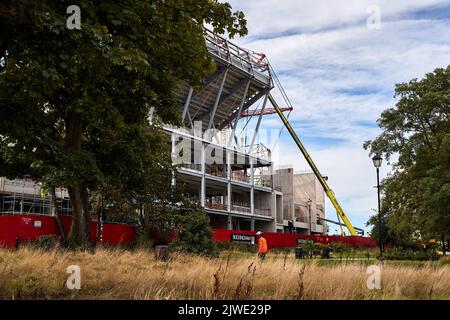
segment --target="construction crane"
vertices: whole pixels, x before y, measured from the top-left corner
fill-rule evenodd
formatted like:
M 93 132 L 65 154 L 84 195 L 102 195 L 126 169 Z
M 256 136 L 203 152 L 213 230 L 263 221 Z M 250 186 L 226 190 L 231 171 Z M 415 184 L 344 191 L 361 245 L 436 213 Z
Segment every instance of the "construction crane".
M 301 141 L 295 132 L 287 119 L 284 115 L 282 109 L 278 105 L 273 97 L 269 92 L 268 98 L 275 110 L 279 116 L 292 137 L 314 173 L 317 178 L 322 186 L 327 196 L 334 207 L 338 215 L 342 220 L 347 228 L 349 232 L 352 236 L 357 236 L 358 234 L 356 230 L 343 210 L 330 187 L 328 185 L 325 179 L 321 174 Z M 341 235 L 346 236 L 343 230 L 341 226 Z

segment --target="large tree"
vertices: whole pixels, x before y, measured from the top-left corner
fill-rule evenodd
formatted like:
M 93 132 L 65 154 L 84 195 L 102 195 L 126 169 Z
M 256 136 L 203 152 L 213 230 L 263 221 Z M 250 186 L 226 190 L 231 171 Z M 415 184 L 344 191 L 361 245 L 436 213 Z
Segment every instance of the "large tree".
M 138 152 L 142 150 L 142 143 L 157 155 L 164 143 L 157 126 L 148 124 L 148 111 L 153 107 L 161 121 L 175 123 L 179 121 L 177 105 L 173 93 L 180 80 L 187 80 L 193 85 L 199 85 L 204 77 L 214 71 L 214 64 L 207 51 L 203 37 L 203 24 L 209 24 L 219 33 L 227 32 L 230 37 L 247 33 L 243 12 L 232 12 L 229 3 L 220 3 L 216 0 L 126 0 L 122 1 L 104 0 L 63 1 L 23 0 L 5 0 L 0 5 L 0 175 L 13 178 L 27 174 L 51 187 L 65 187 L 69 191 L 74 217 L 71 232 L 73 242 L 78 246 L 89 245 L 90 207 L 90 194 L 102 188 L 113 186 L 122 190 L 136 182 L 126 178 L 144 169 Z M 68 29 L 66 8 L 76 3 L 81 9 L 81 29 Z M 155 174 L 168 171 L 169 161 L 155 160 L 153 167 Z
M 440 68 L 428 74 L 421 80 L 414 79 L 408 83 L 403 83 L 396 86 L 396 96 L 398 100 L 396 106 L 383 112 L 378 122 L 383 132 L 374 140 L 366 143 L 365 147 L 370 149 L 372 153 L 381 153 L 389 160 L 394 155 L 397 160 L 393 163 L 393 171 L 383 182 L 384 197 L 382 203 L 382 210 L 386 218 L 386 226 L 389 230 L 391 239 L 395 237 L 400 243 L 419 236 L 423 238 L 440 237 L 446 233 L 450 233 L 450 66 L 444 69 Z

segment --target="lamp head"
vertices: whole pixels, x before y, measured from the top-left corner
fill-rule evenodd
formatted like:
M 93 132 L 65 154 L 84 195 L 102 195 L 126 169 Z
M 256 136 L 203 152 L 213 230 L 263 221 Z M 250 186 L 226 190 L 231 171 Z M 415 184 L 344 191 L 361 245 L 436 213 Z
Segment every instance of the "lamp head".
M 373 163 L 375 168 L 380 168 L 382 163 L 382 157 L 378 154 L 376 154 L 372 159 Z

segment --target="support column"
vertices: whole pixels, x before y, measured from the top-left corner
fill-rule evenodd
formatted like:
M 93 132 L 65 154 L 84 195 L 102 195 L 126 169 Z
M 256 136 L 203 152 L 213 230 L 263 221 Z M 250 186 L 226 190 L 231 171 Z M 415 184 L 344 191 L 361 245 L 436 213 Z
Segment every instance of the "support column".
M 272 161 L 270 167 L 271 183 L 271 189 L 273 192 L 274 188 L 274 176 L 273 163 Z
M 250 163 L 250 167 L 251 177 L 250 176 L 251 182 L 250 197 L 251 215 L 252 215 L 251 222 L 251 231 L 255 231 L 255 224 L 254 217 L 255 213 L 254 194 L 254 173 L 253 166 L 254 168 L 253 159 L 251 158 L 249 158 Z
M 205 168 L 205 145 L 203 142 L 201 145 L 201 172 L 202 176 L 201 179 L 201 183 L 200 202 L 202 207 L 205 207 L 205 199 L 206 187 Z
M 188 114 L 189 107 L 193 92 L 193 89 L 194 88 L 190 87 L 187 98 L 186 99 L 182 115 L 182 120 L 184 121 L 186 117 L 187 112 Z M 190 119 L 190 114 L 189 117 Z
M 232 198 L 231 175 L 231 152 L 228 150 L 226 150 L 227 154 L 226 155 L 227 178 L 227 210 L 228 214 L 227 219 L 228 230 L 232 230 L 232 218 L 231 214 Z
M 171 137 L 171 143 L 172 153 L 171 151 L 172 157 L 172 164 L 173 162 L 174 156 L 176 156 L 175 153 L 176 145 L 175 147 L 176 141 L 176 137 L 175 133 L 172 132 Z M 171 185 L 173 188 L 176 184 L 176 177 L 175 170 L 172 171 L 172 176 Z

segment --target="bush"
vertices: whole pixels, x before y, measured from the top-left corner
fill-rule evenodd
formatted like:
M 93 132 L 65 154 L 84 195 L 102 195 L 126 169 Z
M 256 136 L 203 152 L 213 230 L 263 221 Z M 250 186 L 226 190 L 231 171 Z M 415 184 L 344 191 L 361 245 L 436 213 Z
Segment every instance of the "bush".
M 303 250 L 308 251 L 320 251 L 326 249 L 327 247 L 326 245 L 318 243 L 314 243 L 310 244 L 304 244 L 300 246 Z
M 153 248 L 154 244 L 152 240 L 150 238 L 149 232 L 141 228 L 137 231 L 134 241 L 132 245 L 133 248 L 149 249 Z
M 191 211 L 178 215 L 176 221 L 177 239 L 170 244 L 171 249 L 177 251 L 182 251 L 211 256 L 216 256 L 218 253 L 216 244 L 211 241 L 213 233 L 210 227 L 210 219 L 201 207 Z
M 432 250 L 428 251 L 421 251 L 409 249 L 395 248 L 386 252 L 385 252 L 383 256 L 385 260 L 400 260 L 423 261 L 430 261 L 439 260 L 439 256 L 437 255 L 436 251 Z
M 58 238 L 54 235 L 43 235 L 38 238 L 34 243 L 33 241 L 32 246 L 42 250 L 48 251 L 52 250 L 58 246 L 59 242 Z
M 338 253 L 343 253 L 351 251 L 352 248 L 349 246 L 345 244 L 336 242 L 332 242 L 331 244 L 330 242 L 330 247 L 332 248 L 333 252 Z

